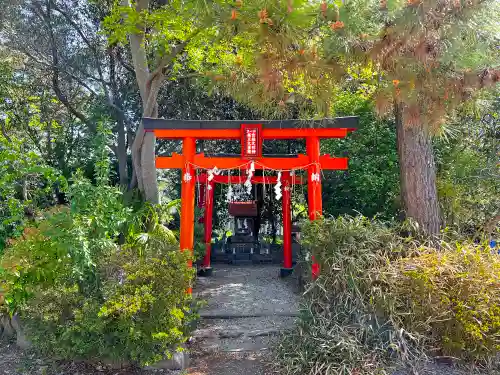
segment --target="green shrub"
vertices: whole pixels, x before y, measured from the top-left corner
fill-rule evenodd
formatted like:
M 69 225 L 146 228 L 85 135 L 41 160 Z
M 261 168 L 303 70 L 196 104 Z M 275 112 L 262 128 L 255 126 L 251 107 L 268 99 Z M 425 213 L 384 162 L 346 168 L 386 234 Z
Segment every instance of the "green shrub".
M 390 315 L 394 325 L 421 337 L 422 343 L 436 354 L 453 356 L 466 359 L 479 359 L 486 360 L 500 348 L 500 258 L 487 247 L 469 243 L 458 243 L 454 245 L 443 244 L 442 248 L 420 248 L 418 254 L 390 263 L 382 272 L 385 285 L 382 297 L 384 308 Z
M 428 354 L 453 355 L 465 360 L 474 359 L 487 360 L 499 349 L 500 305 L 498 290 L 500 286 L 500 259 L 481 246 L 467 243 L 450 245 L 443 240 L 434 244 L 419 236 L 411 237 L 417 228 L 408 223 L 402 224 L 384 223 L 362 217 L 340 217 L 336 219 L 316 221 L 306 225 L 303 231 L 303 244 L 321 265 L 321 276 L 306 288 L 303 310 L 296 330 L 284 338 L 278 348 L 277 353 L 279 372 L 290 374 L 384 374 L 387 368 L 402 362 L 407 364 Z M 447 237 L 452 237 L 453 233 L 447 233 Z
M 50 288 L 36 287 L 33 291 L 33 297 L 21 309 L 23 319 L 26 323 L 28 333 L 37 347 L 48 353 L 64 358 L 104 358 L 123 359 L 145 364 L 160 360 L 188 338 L 187 325 L 193 316 L 190 307 L 191 298 L 186 292 L 192 278 L 192 271 L 187 268 L 188 252 L 180 252 L 178 246 L 167 241 L 162 233 L 162 227 L 157 227 L 153 232 L 139 236 L 135 243 L 128 243 L 100 259 L 97 264 L 100 286 L 97 293 L 91 296 L 86 296 L 77 285 L 62 281 Z
M 321 270 L 320 278 L 307 288 L 298 329 L 285 337 L 277 351 L 279 371 L 288 374 L 351 374 L 380 373 L 391 345 L 396 349 L 405 343 L 393 340 L 390 328 L 385 323 L 383 316 L 377 314 L 371 303 L 371 291 L 372 287 L 371 270 L 380 269 L 391 259 L 398 257 L 403 250 L 404 240 L 397 235 L 397 230 L 388 225 L 362 217 L 340 217 L 336 219 L 315 221 L 306 225 L 303 229 L 303 243 L 320 264 Z
M 45 219 L 26 229 L 23 236 L 12 242 L 0 260 L 0 291 L 5 295 L 4 308 L 19 314 L 25 326 L 28 337 L 40 351 L 62 358 L 107 358 L 127 360 L 143 364 L 151 363 L 168 356 L 186 340 L 188 323 L 194 316 L 191 305 L 191 296 L 185 292 L 192 282 L 193 271 L 188 268 L 189 252 L 180 252 L 176 236 L 159 222 L 166 218 L 160 207 L 146 206 L 136 213 L 124 204 L 121 190 L 100 183 L 97 187 L 78 175 L 69 191 L 71 207 L 60 207 L 47 213 Z

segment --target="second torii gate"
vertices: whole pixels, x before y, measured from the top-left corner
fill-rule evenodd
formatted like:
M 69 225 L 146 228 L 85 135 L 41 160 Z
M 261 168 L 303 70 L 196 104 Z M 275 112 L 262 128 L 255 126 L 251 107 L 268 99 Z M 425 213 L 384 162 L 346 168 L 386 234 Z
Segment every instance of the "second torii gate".
M 274 176 L 252 176 L 249 181 L 253 184 L 263 184 L 272 185 L 281 182 L 282 198 L 283 234 L 283 260 L 281 272 L 281 276 L 286 276 L 291 273 L 293 264 L 292 253 L 292 228 L 291 197 L 290 186 L 296 184 L 303 184 L 303 179 L 299 176 L 291 175 L 289 171 L 284 171 L 280 180 Z M 226 175 L 215 175 L 210 178 L 204 173 L 197 175 L 196 181 L 202 186 L 199 193 L 200 198 L 199 203 L 200 208 L 204 207 L 205 211 L 203 219 L 204 227 L 205 253 L 202 265 L 202 270 L 204 275 L 209 275 L 211 272 L 211 243 L 212 231 L 213 211 L 214 183 L 233 184 L 244 184 L 247 180 L 247 176 L 243 175 L 228 176 Z
M 348 159 L 344 157 L 339 158 L 320 154 L 320 139 L 329 138 L 345 138 L 350 131 L 357 129 L 358 117 L 339 117 L 339 118 L 316 120 L 257 120 L 248 121 L 224 120 L 203 121 L 191 120 L 171 120 L 143 118 L 145 132 L 153 132 L 157 138 L 182 140 L 182 154 L 173 153 L 170 157 L 156 157 L 156 168 L 182 169 L 181 188 L 181 222 L 180 249 L 193 251 L 194 239 L 195 169 L 239 169 L 253 162 L 256 169 L 264 169 L 280 171 L 288 171 L 306 169 L 308 173 L 308 208 L 310 220 L 315 220 L 322 216 L 321 170 L 347 170 Z M 295 158 L 267 157 L 262 154 L 262 144 L 265 139 L 302 139 L 306 139 L 306 154 L 298 154 Z M 239 139 L 241 143 L 241 155 L 236 157 L 207 156 L 196 152 L 196 139 Z M 319 273 L 318 265 L 313 258 L 313 277 Z

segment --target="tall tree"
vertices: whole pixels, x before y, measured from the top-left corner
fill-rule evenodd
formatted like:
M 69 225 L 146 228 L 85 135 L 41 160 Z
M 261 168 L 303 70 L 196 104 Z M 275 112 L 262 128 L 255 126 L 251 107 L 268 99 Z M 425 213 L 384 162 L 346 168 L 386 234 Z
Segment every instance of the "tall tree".
M 389 11 L 379 35 L 374 41 L 360 42 L 369 48 L 369 55 L 380 67 L 385 81 L 378 88 L 376 99 L 379 111 L 383 113 L 392 106 L 396 125 L 403 209 L 408 217 L 414 218 L 426 232 L 433 234 L 438 233 L 441 224 L 436 184 L 436 170 L 431 135 L 446 121 L 446 117 L 456 107 L 470 98 L 473 91 L 492 85 L 499 81 L 498 63 L 500 56 L 496 51 L 495 34 L 489 28 L 491 22 L 500 16 L 498 3 L 483 1 L 442 1 L 414 0 L 391 16 Z
M 116 137 L 116 142 L 112 148 L 118 161 L 120 182 L 125 186 L 128 182 L 127 153 L 127 132 L 132 133 L 133 125 L 129 111 L 124 110 L 126 93 L 128 63 L 124 63 L 123 52 L 116 46 L 108 46 L 106 38 L 101 34 L 100 22 L 109 11 L 109 1 L 102 2 L 43 0 L 16 0 L 4 5 L 5 19 L 0 28 L 1 44 L 22 54 L 32 77 L 49 75 L 50 79 L 40 80 L 39 83 L 48 91 L 52 91 L 58 101 L 64 105 L 69 113 L 86 127 L 90 135 L 95 134 L 98 121 L 112 122 Z
M 415 219 L 427 233 L 434 234 L 439 231 L 440 223 L 435 164 L 431 136 L 455 109 L 481 89 L 493 86 L 500 81 L 500 52 L 498 48 L 500 7 L 499 2 L 482 0 L 411 0 L 404 2 L 397 0 L 352 0 L 348 1 L 326 1 L 315 4 L 316 20 L 307 38 L 299 39 L 298 48 L 283 51 L 265 47 L 253 76 L 260 79 L 265 90 L 278 93 L 271 101 L 267 95 L 268 105 L 284 109 L 286 101 L 279 93 L 292 91 L 306 103 L 317 102 L 316 114 L 329 116 L 334 90 L 341 84 L 345 87 L 358 89 L 373 97 L 380 115 L 393 115 L 396 123 L 402 205 L 407 216 Z M 252 82 L 240 78 L 238 92 L 250 97 Z M 242 90 L 243 82 L 248 85 Z

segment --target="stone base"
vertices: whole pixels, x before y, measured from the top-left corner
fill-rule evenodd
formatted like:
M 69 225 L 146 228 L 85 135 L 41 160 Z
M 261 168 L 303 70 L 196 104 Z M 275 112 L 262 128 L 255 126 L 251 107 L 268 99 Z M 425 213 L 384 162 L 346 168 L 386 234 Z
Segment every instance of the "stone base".
M 170 360 L 168 359 L 160 361 L 151 366 L 146 367 L 146 369 L 152 369 L 175 370 L 183 370 L 189 367 L 190 363 L 190 357 L 188 352 L 185 350 L 181 352 L 175 352 Z
M 282 278 L 290 276 L 293 272 L 293 268 L 281 268 L 280 271 L 280 277 L 282 277 Z
M 199 277 L 208 277 L 212 276 L 213 270 L 211 267 L 206 267 L 204 268 L 200 268 L 197 273 Z
M 10 339 L 15 336 L 16 333 L 14 329 L 11 324 L 10 317 L 10 316 L 6 314 L 4 315 L 0 315 L 0 339 Z
M 27 349 L 31 347 L 31 344 L 24 334 L 18 315 L 15 314 L 11 317 L 7 315 L 0 316 L 0 339 L 10 339 L 16 336 L 16 345 L 22 349 Z

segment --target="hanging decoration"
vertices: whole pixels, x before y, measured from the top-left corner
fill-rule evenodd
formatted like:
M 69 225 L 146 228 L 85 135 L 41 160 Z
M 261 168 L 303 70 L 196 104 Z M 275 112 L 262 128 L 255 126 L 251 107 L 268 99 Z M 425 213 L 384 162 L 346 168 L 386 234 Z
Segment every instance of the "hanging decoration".
M 213 180 L 215 175 L 219 175 L 221 172 L 216 166 L 212 169 L 209 169 L 207 173 L 208 175 L 207 179 L 209 180 L 207 181 L 211 181 Z
M 312 173 L 311 176 L 311 182 L 320 182 L 320 174 L 318 173 Z
M 230 186 L 229 184 L 228 189 L 226 197 L 226 201 L 227 203 L 231 203 L 233 199 L 233 188 L 231 184 Z
M 282 196 L 281 185 L 282 187 L 281 180 L 281 171 L 279 171 L 278 174 L 277 178 L 277 182 L 274 188 L 275 192 L 275 196 L 277 200 L 280 200 Z
M 247 178 L 244 184 L 244 185 L 246 188 L 248 195 L 250 195 L 252 190 L 252 184 L 251 180 L 253 176 L 255 169 L 255 165 L 253 161 L 250 164 L 248 169 L 247 170 Z
M 192 179 L 192 175 L 188 172 L 186 172 L 183 177 L 184 182 L 190 182 Z
M 232 171 L 228 170 L 228 178 L 229 182 L 228 189 L 226 197 L 226 202 L 231 203 L 233 200 L 234 193 L 233 191 L 233 187 L 231 183 L 231 172 Z

